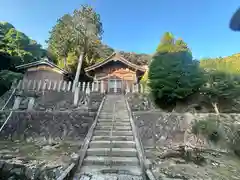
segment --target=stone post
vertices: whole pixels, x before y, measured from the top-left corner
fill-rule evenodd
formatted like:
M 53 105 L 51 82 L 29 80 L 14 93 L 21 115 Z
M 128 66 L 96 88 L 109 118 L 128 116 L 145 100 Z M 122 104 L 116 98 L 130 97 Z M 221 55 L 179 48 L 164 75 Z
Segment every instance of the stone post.
M 140 84 L 140 92 L 143 93 L 144 93 L 143 84 Z
M 36 80 L 34 80 L 33 83 L 33 90 L 37 89 L 36 88 Z
M 93 93 L 94 89 L 94 82 L 92 82 L 92 88 L 91 90 Z
M 82 91 L 85 92 L 85 84 L 87 83 L 83 82 L 82 85 Z
M 96 81 L 96 90 L 98 93 L 99 89 L 99 81 Z
M 136 84 L 136 92 L 139 93 L 139 84 Z
M 78 87 L 76 87 L 74 93 L 74 106 L 77 106 L 78 105 L 79 95 L 80 88 Z
M 132 84 L 132 93 L 136 92 L 135 91 L 135 86 L 136 85 Z
M 78 82 L 77 87 L 79 87 L 80 92 L 82 87 L 81 86 L 81 82 Z
M 130 92 L 128 83 L 126 83 L 126 94 Z
M 21 89 L 24 90 L 25 88 L 25 80 L 22 81 L 22 85 Z
M 114 93 L 117 93 L 117 80 L 115 78 L 114 87 Z
M 51 80 L 49 81 L 48 90 L 51 90 L 51 86 L 52 82 Z
M 27 110 L 32 110 L 35 102 L 35 98 L 31 97 L 30 98 L 28 103 L 28 107 Z
M 40 91 L 41 87 L 41 80 L 39 80 L 38 87 L 38 89 L 36 90 Z
M 22 80 L 19 80 L 17 87 L 18 90 L 20 90 L 22 82 Z
M 43 86 L 42 90 L 45 91 L 47 84 L 44 80 L 43 85 Z
M 110 85 L 110 80 L 108 76 L 108 88 L 107 92 L 110 92 L 110 88 L 109 83 Z
M 27 85 L 27 89 L 30 90 L 31 88 L 31 84 L 32 80 L 29 80 L 28 84 Z
M 71 87 L 71 81 L 69 81 L 68 84 L 67 91 L 70 91 Z
M 101 80 L 101 93 L 104 93 L 104 82 L 105 81 Z
M 58 88 L 58 90 L 56 91 L 60 92 L 61 91 L 62 81 L 63 80 L 59 81 Z
M 15 99 L 14 104 L 12 109 L 15 110 L 19 109 L 19 106 L 21 102 L 22 98 L 23 97 L 17 96 Z
M 65 91 L 66 89 L 67 83 L 68 82 L 64 81 L 62 90 Z
M 90 93 L 90 83 L 89 82 L 87 83 L 86 94 L 89 95 Z
M 55 91 L 57 87 L 57 81 L 54 81 L 53 91 Z

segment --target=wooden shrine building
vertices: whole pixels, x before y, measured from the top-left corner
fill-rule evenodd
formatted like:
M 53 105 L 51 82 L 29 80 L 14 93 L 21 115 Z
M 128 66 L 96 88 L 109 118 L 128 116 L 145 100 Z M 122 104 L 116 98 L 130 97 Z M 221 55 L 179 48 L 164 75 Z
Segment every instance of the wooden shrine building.
M 117 92 L 121 92 L 127 88 L 131 87 L 139 81 L 143 75 L 146 69 L 143 67 L 137 65 L 130 62 L 124 58 L 118 53 L 113 53 L 113 54 L 103 61 L 95 64 L 86 68 L 85 67 L 85 72 L 90 76 L 94 78 L 95 81 L 103 81 L 104 83 L 104 89 L 108 92 L 113 92 L 116 86 Z
M 16 67 L 17 70 L 24 73 L 23 81 L 24 80 L 37 80 L 35 81 L 41 80 L 45 81 L 50 80 L 57 81 L 66 80 L 68 79 L 68 75 L 69 73 L 52 62 L 47 59 L 49 58 L 45 58 L 41 60 L 17 66 Z

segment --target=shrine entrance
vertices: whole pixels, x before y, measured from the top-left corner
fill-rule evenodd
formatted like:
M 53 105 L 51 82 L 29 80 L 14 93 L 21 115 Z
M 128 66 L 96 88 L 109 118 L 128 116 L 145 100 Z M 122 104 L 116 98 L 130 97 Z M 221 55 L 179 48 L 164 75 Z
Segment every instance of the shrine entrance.
M 122 79 L 112 78 L 110 79 L 108 79 L 108 93 L 121 93 L 125 92 L 123 90 L 124 87 L 123 86 L 123 81 Z

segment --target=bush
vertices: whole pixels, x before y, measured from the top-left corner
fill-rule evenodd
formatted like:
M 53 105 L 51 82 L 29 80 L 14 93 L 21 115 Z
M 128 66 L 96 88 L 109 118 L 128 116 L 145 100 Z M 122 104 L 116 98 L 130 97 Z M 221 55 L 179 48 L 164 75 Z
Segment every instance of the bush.
M 214 119 L 207 119 L 205 120 L 200 120 L 198 121 L 196 120 L 192 127 L 192 133 L 196 135 L 200 135 L 200 134 L 204 136 L 205 138 L 214 143 L 217 143 L 223 138 L 221 129 L 219 120 Z

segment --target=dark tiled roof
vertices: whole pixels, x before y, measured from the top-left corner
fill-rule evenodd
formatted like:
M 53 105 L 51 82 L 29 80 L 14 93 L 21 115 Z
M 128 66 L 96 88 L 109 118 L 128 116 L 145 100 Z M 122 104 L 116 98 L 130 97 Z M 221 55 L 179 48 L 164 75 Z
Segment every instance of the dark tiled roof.
M 93 70 L 102 66 L 108 63 L 108 62 L 115 61 L 120 61 L 125 64 L 128 65 L 128 66 L 143 72 L 145 72 L 146 69 L 142 67 L 137 65 L 130 62 L 124 58 L 118 53 L 114 52 L 116 53 L 114 53 L 106 59 L 103 61 L 95 64 L 86 68 L 85 69 L 86 72 Z
M 32 67 L 34 67 L 40 65 L 45 65 L 49 66 L 53 68 L 57 68 L 58 70 L 64 74 L 68 74 L 69 73 L 65 70 L 61 68 L 52 62 L 47 60 L 39 60 L 41 61 L 37 61 L 21 65 L 17 66 L 16 65 L 16 69 L 26 69 Z

